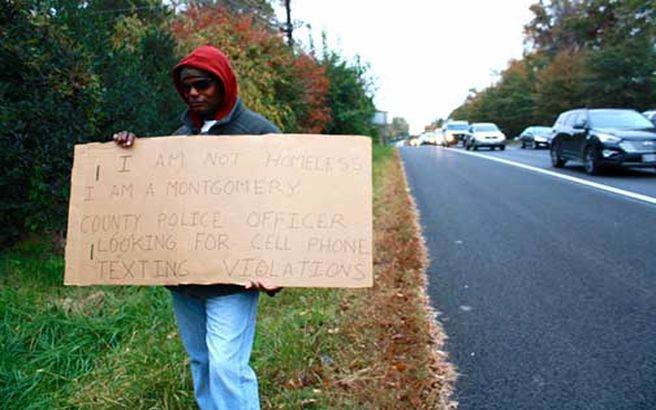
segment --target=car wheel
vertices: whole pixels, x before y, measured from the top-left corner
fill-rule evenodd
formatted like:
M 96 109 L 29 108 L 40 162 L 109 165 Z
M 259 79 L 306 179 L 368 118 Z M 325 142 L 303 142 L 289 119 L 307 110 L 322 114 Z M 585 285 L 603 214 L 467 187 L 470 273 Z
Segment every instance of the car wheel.
M 583 161 L 585 170 L 588 174 L 593 175 L 598 174 L 602 171 L 602 167 L 597 156 L 595 151 L 591 146 L 585 149 Z
M 552 166 L 556 168 L 560 168 L 564 166 L 566 162 L 566 160 L 561 158 L 560 155 L 560 143 L 556 143 L 551 145 L 550 151 L 550 155 Z
M 477 151 L 478 150 L 478 146 L 474 144 L 474 146 L 473 144 L 471 148 L 473 151 Z
M 526 146 L 525 141 L 522 140 L 521 144 L 521 148 L 523 149 L 527 147 Z
M 502 145 L 498 148 L 502 151 L 506 150 L 505 149 L 505 145 Z

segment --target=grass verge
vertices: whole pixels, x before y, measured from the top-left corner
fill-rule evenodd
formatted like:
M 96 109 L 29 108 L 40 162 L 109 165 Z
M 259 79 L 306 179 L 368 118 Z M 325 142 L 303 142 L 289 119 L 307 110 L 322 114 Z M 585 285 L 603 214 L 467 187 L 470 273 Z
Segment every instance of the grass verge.
M 264 409 L 435 409 L 451 407 L 450 396 L 454 373 L 441 350 L 443 335 L 427 305 L 425 293 L 425 253 L 398 157 L 392 149 L 377 146 L 374 151 L 374 259 L 375 287 L 363 290 L 287 289 L 274 298 L 263 297 L 259 307 L 259 316 L 253 363 L 259 376 L 262 405 Z M 158 287 L 63 287 L 63 259 L 38 240 L 1 254 L 0 275 L 0 409 L 195 409 L 187 360 L 178 338 L 167 291 Z

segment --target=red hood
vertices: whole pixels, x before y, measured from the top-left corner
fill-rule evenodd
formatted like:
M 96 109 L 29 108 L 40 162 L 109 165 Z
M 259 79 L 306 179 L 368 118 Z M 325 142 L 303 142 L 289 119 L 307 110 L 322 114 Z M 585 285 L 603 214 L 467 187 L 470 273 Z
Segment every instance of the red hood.
M 206 45 L 197 48 L 179 62 L 173 69 L 172 73 L 175 86 L 180 96 L 184 99 L 184 95 L 179 78 L 180 70 L 184 67 L 191 67 L 211 73 L 215 76 L 222 82 L 225 94 L 224 99 L 214 118 L 216 120 L 220 120 L 227 116 L 236 104 L 238 92 L 238 87 L 236 77 L 228 59 L 220 50 L 212 46 Z M 204 121 L 195 114 L 190 111 L 190 115 L 195 124 L 199 127 Z

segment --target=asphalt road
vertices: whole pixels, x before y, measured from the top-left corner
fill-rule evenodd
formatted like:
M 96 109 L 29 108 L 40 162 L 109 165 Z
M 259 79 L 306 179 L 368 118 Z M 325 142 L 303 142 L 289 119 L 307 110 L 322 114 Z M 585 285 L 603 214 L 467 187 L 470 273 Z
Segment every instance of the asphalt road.
M 551 166 L 548 149 L 521 149 L 515 146 L 508 146 L 505 151 L 489 151 L 484 148 L 480 149 L 477 153 L 519 162 L 528 165 L 560 173 L 566 175 L 609 185 L 613 187 L 656 197 L 656 170 L 647 168 L 624 169 L 597 176 L 590 176 L 586 174 L 583 168 L 583 164 L 569 161 L 563 169 L 556 169 Z M 460 147 L 456 149 L 463 151 Z
M 459 373 L 455 398 L 464 409 L 655 409 L 656 402 L 656 205 L 599 190 L 528 170 L 436 147 L 402 147 L 401 153 L 409 183 L 420 213 L 420 220 L 431 260 L 428 270 L 430 297 L 449 338 L 446 348 Z M 649 177 L 639 176 L 648 191 L 656 182 L 656 175 L 647 173 Z M 636 175 L 622 175 L 612 179 L 634 186 L 629 180 Z M 574 167 L 565 171 L 585 178 L 583 171 Z M 504 152 L 495 151 L 485 155 L 514 155 L 511 148 Z

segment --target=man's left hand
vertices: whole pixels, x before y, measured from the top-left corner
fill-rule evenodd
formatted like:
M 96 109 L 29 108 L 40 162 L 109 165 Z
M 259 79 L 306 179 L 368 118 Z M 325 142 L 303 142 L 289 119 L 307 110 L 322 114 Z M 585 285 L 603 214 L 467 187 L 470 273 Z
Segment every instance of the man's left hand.
M 277 293 L 283 289 L 282 287 L 272 286 L 264 282 L 256 280 L 252 280 L 254 281 L 249 281 L 244 284 L 245 289 L 264 291 L 270 296 L 273 296 Z

